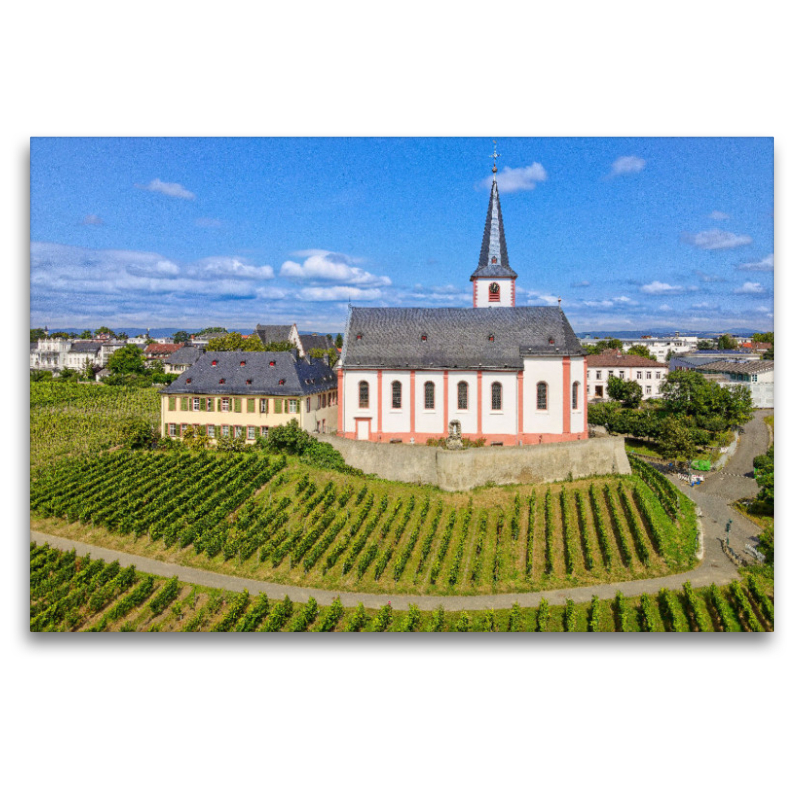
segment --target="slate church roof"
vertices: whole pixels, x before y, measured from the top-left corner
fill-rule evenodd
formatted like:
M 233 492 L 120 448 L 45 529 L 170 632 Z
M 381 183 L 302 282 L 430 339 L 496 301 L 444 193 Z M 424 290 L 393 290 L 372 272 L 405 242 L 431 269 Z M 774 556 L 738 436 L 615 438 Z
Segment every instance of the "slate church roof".
M 266 345 L 272 342 L 291 342 L 290 338 L 292 329 L 292 325 L 264 325 L 258 324 L 253 333 L 261 340 L 262 344 Z
M 296 349 L 292 351 L 271 352 L 227 351 L 205 353 L 170 385 L 162 390 L 161 394 L 236 395 L 283 395 L 288 396 L 309 395 L 337 388 L 337 378 L 330 366 L 322 359 L 308 359 L 298 358 Z
M 582 356 L 585 352 L 560 307 L 525 306 L 496 308 L 352 308 L 346 327 L 342 357 L 342 367 L 352 369 L 360 367 L 410 369 L 522 369 L 524 356 Z

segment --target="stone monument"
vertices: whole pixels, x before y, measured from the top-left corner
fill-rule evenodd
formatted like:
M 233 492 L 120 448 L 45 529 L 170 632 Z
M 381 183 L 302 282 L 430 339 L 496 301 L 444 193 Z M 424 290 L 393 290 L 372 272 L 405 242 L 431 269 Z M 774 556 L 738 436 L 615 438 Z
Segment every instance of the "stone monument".
M 463 444 L 461 432 L 461 422 L 458 420 L 451 420 L 449 424 L 449 433 L 445 445 L 447 450 L 459 450 L 463 448 Z

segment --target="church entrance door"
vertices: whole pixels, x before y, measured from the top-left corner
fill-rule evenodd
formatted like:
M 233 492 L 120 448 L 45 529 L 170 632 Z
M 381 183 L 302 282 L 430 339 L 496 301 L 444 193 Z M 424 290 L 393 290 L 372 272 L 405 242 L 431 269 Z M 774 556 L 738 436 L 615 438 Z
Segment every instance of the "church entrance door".
M 368 419 L 360 419 L 356 420 L 357 432 L 357 439 L 362 440 L 369 440 L 369 430 L 370 424 Z

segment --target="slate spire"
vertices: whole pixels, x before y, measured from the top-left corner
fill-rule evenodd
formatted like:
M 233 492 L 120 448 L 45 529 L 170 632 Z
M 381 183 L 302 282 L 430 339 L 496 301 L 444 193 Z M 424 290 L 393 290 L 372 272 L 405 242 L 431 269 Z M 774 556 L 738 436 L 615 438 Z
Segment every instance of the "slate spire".
M 495 161 L 493 168 L 493 179 L 478 266 L 470 279 L 495 277 L 518 278 L 517 274 L 509 266 L 505 235 L 496 176 L 497 169 Z

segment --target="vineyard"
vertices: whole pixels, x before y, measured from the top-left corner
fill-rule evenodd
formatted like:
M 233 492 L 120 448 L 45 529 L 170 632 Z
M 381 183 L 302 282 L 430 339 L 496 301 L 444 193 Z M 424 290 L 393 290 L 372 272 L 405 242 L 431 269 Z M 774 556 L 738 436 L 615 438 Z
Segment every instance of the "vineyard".
M 772 631 L 774 623 L 774 588 L 752 574 L 723 588 L 713 585 L 706 589 L 695 589 L 687 582 L 681 591 L 663 590 L 657 594 L 625 599 L 620 593 L 612 601 L 593 598 L 592 603 L 551 606 L 543 599 L 535 609 L 516 606 L 503 611 L 445 612 L 441 607 L 429 613 L 411 605 L 407 611 L 394 611 L 390 603 L 376 610 L 366 610 L 363 605 L 347 610 L 338 599 L 325 608 L 312 599 L 305 603 L 269 598 L 265 594 L 232 593 L 179 582 L 176 578 L 158 578 L 110 563 L 31 543 L 30 556 L 30 630 L 35 631 L 100 631 L 325 632 L 504 631 L 583 632 L 710 632 L 717 631 L 740 632 Z
M 641 462 L 634 462 L 635 474 L 529 487 L 493 487 L 462 494 L 315 469 L 282 455 L 118 451 L 97 456 L 64 459 L 31 477 L 31 522 L 36 529 L 190 566 L 283 583 L 341 590 L 418 594 L 470 594 L 526 591 L 655 577 L 692 567 L 697 537 L 693 504 L 659 473 Z
M 131 420 L 147 420 L 157 426 L 159 421 L 159 402 L 156 388 L 145 389 L 76 383 L 42 381 L 30 383 L 30 446 L 31 468 L 50 465 L 63 456 L 93 454 L 117 444 L 121 428 Z

